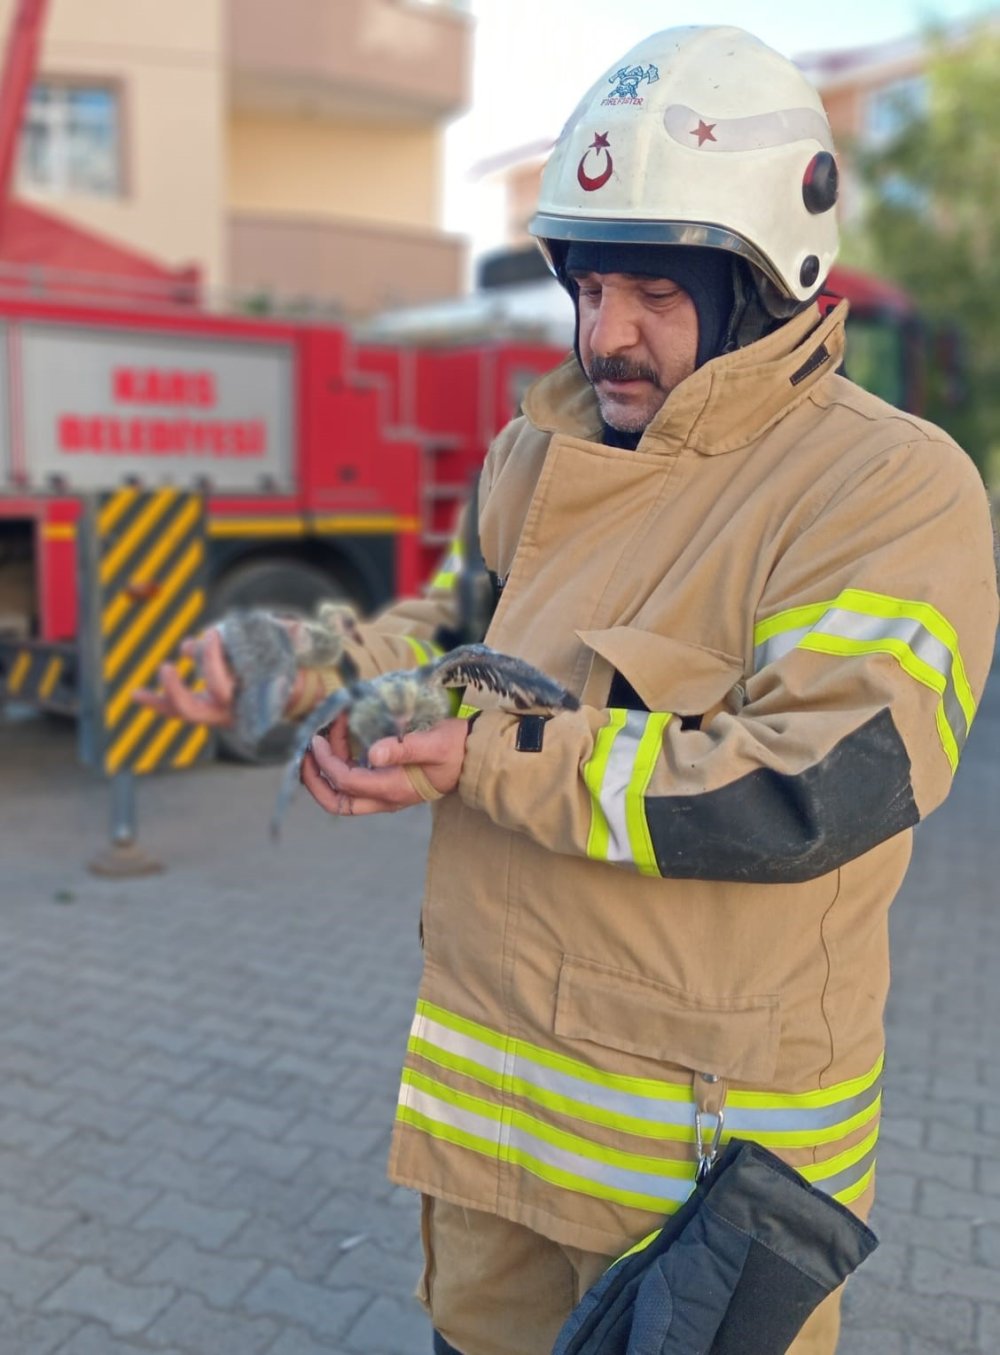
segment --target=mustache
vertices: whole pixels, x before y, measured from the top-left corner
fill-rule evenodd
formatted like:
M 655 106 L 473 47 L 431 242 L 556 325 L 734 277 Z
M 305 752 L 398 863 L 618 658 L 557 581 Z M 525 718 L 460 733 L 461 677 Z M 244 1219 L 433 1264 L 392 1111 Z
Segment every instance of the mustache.
M 593 356 L 589 376 L 591 383 L 595 384 L 603 380 L 610 381 L 644 380 L 659 388 L 660 384 L 657 372 L 647 365 L 635 362 L 623 356 Z

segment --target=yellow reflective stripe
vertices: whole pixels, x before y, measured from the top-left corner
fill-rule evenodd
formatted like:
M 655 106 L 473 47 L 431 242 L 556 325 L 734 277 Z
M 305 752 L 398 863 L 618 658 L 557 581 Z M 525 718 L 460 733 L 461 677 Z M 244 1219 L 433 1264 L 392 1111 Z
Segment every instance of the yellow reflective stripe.
M 464 547 L 460 538 L 455 538 L 451 544 L 448 555 L 442 562 L 431 582 L 430 587 L 432 591 L 447 592 L 454 591 L 459 576 L 464 566 Z
M 469 719 L 472 715 L 477 713 L 481 708 L 475 705 L 463 702 L 459 707 L 457 714 L 458 718 Z
M 401 1077 L 405 1084 L 423 1089 L 446 1103 L 467 1109 L 502 1124 L 505 1129 L 515 1126 L 542 1142 L 602 1164 L 669 1178 L 688 1178 L 693 1175 L 694 1163 L 621 1150 L 555 1127 L 520 1109 L 499 1106 L 482 1098 L 458 1091 L 448 1085 L 411 1069 L 405 1069 Z
M 797 1168 L 799 1172 L 808 1182 L 815 1183 L 825 1179 L 829 1179 L 859 1162 L 863 1158 L 874 1148 L 878 1138 L 878 1130 L 876 1129 L 858 1143 L 829 1159 Z
M 422 999 L 417 1004 L 410 1044 L 411 1053 L 498 1090 L 509 1089 L 523 1098 L 551 1110 L 636 1135 L 694 1141 L 692 1085 L 609 1073 L 570 1057 L 500 1033 Z M 880 1109 L 880 1079 L 884 1062 L 881 1056 L 867 1073 L 825 1088 L 799 1093 L 730 1090 L 726 1101 L 728 1130 L 770 1146 L 808 1147 L 839 1140 L 877 1117 Z M 448 1031 L 456 1036 L 447 1047 Z
M 650 834 L 645 809 L 645 795 L 657 761 L 662 752 L 664 732 L 672 716 L 668 713 L 650 713 L 636 753 L 634 771 L 626 793 L 626 820 L 633 861 L 642 875 L 659 877 L 660 871 Z
M 672 1212 L 689 1194 L 694 1185 L 695 1161 L 682 1162 L 624 1153 L 553 1128 L 522 1112 L 498 1107 L 406 1070 L 401 1085 L 397 1119 L 433 1136 L 441 1138 L 498 1161 L 512 1163 L 562 1189 L 612 1201 L 626 1206 L 663 1213 Z
M 938 610 L 928 603 L 897 598 L 859 589 L 847 589 L 831 600 L 781 612 L 757 624 L 753 633 L 757 669 L 796 648 L 846 657 L 882 652 L 894 658 L 908 675 L 940 696 L 934 719 L 945 754 L 954 771 L 977 708 L 960 652 L 956 630 Z
M 426 642 L 410 635 L 406 635 L 402 637 L 410 647 L 417 660 L 418 664 L 423 665 L 442 655 L 443 650 L 430 642 Z
M 885 653 L 895 658 L 906 673 L 941 697 L 945 689 L 947 681 L 935 670 L 918 659 L 904 642 L 889 637 L 876 641 L 862 641 L 843 639 L 834 636 L 811 633 L 802 639 L 796 647 L 804 650 L 846 657 L 855 657 L 873 653 Z M 943 749 L 953 773 L 957 768 L 960 752 L 954 733 L 948 723 L 943 705 L 940 701 L 935 710 L 935 723 Z
M 502 1162 L 514 1163 L 562 1188 L 639 1208 L 670 1212 L 686 1199 L 694 1185 L 695 1159 L 681 1160 L 625 1151 L 555 1127 L 518 1108 L 500 1105 L 461 1091 L 412 1069 L 405 1069 L 401 1083 L 397 1118 L 421 1131 Z M 836 1195 L 855 1197 L 865 1189 L 873 1168 L 874 1135 L 825 1162 L 809 1166 L 809 1177 L 819 1189 L 840 1187 Z
M 861 1178 L 857 1182 L 841 1191 L 835 1192 L 832 1197 L 847 1206 L 866 1192 L 874 1178 L 875 1170 L 874 1162 Z
M 583 767 L 583 778 L 591 797 L 591 822 L 585 855 L 596 860 L 607 861 L 610 842 L 610 827 L 601 802 L 601 792 L 608 764 L 616 737 L 625 724 L 628 713 L 624 710 L 612 709 L 609 714 L 609 721 L 597 733 L 592 754 Z

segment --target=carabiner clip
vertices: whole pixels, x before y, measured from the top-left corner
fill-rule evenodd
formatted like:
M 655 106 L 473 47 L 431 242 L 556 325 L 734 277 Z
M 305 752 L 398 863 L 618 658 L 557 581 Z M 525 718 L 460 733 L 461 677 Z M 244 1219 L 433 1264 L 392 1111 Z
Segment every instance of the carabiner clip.
M 696 1179 L 699 1183 L 705 1179 L 714 1164 L 720 1146 L 724 1123 L 724 1111 L 721 1107 L 715 1114 L 715 1125 L 710 1140 L 706 1143 L 703 1125 L 703 1113 L 700 1109 L 695 1111 L 695 1126 L 697 1161 Z M 703 1112 L 710 1115 L 714 1112 Z

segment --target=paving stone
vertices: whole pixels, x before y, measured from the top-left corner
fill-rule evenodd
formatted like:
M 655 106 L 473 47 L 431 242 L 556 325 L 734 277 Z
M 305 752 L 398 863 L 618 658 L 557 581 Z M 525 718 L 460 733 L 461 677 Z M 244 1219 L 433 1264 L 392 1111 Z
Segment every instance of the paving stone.
M 104 1178 L 92 1173 L 80 1173 L 51 1195 L 50 1202 L 53 1206 L 73 1205 L 82 1217 L 95 1216 L 110 1224 L 123 1224 L 131 1221 L 147 1207 L 157 1194 L 155 1190 L 131 1186 Z
M 17 1308 L 4 1298 L 0 1297 L 0 1350 L 6 1355 L 49 1355 L 57 1349 L 61 1351 L 66 1341 L 80 1327 L 76 1318 L 54 1317 L 32 1313 L 25 1313 L 23 1309 Z
M 82 1266 L 40 1304 L 44 1311 L 67 1312 L 104 1323 L 118 1336 L 132 1335 L 144 1330 L 173 1299 L 175 1291 L 167 1286 L 139 1286 L 121 1283 L 110 1278 L 102 1268 L 95 1266 Z
M 159 1151 L 145 1157 L 129 1178 L 133 1184 L 159 1187 L 172 1190 L 204 1203 L 214 1203 L 219 1193 L 226 1188 L 238 1171 L 240 1166 L 208 1160 L 195 1161 L 167 1151 Z
M 202 1159 L 225 1137 L 226 1129 L 222 1126 L 186 1123 L 166 1115 L 153 1115 L 146 1119 L 130 1137 L 133 1142 L 146 1144 L 175 1152 L 184 1157 L 196 1160 Z
M 0 1149 L 16 1149 L 27 1157 L 40 1157 L 69 1138 L 74 1131 L 68 1125 L 51 1125 L 42 1120 L 29 1117 L 18 1112 L 6 1112 L 0 1116 Z
M 184 1241 L 176 1241 L 161 1251 L 136 1277 L 137 1283 L 170 1283 L 183 1293 L 192 1291 L 201 1295 L 209 1304 L 218 1309 L 230 1308 L 263 1269 L 263 1262 L 258 1260 L 242 1260 L 207 1252 Z
M 238 1232 L 249 1216 L 245 1211 L 202 1206 L 179 1194 L 166 1192 L 135 1221 L 137 1228 L 151 1228 L 180 1234 L 209 1249 L 219 1247 Z
M 369 1306 L 347 1334 L 347 1344 L 350 1349 L 369 1355 L 426 1355 L 432 1339 L 429 1321 L 416 1299 L 394 1299 L 379 1297 Z
M 370 1301 L 370 1296 L 304 1283 L 283 1267 L 272 1267 L 258 1280 L 243 1298 L 242 1305 L 248 1312 L 268 1315 L 293 1321 L 330 1339 L 342 1337 Z
M 311 1148 L 266 1140 L 245 1132 L 239 1131 L 230 1134 L 213 1149 L 209 1156 L 208 1162 L 251 1169 L 277 1179 L 286 1180 L 294 1176 L 311 1156 Z
M 289 1128 L 296 1118 L 296 1112 L 277 1107 L 228 1097 L 221 1100 L 206 1113 L 204 1123 L 211 1125 L 224 1125 L 256 1133 L 265 1138 L 281 1135 Z
M 17 1308 L 29 1309 L 48 1293 L 61 1284 L 74 1269 L 72 1263 L 26 1255 L 5 1243 L 0 1243 L 0 1293 Z
M 18 1246 L 23 1251 L 35 1251 L 58 1234 L 78 1217 L 74 1210 L 38 1207 L 23 1204 L 9 1195 L 0 1193 L 0 1238 Z
M 125 1280 L 131 1278 L 139 1269 L 171 1243 L 171 1234 L 125 1227 L 113 1227 L 97 1220 L 78 1222 L 67 1228 L 48 1244 L 47 1254 L 57 1257 L 70 1257 L 81 1263 L 92 1263 L 102 1266 L 114 1279 Z
M 58 1355 L 148 1355 L 150 1348 L 145 1342 L 138 1344 L 128 1340 L 116 1338 L 107 1327 L 89 1323 L 81 1329 L 65 1344 L 59 1347 Z M 157 1355 L 184 1355 L 180 1350 L 169 1351 L 161 1347 L 157 1347 Z
M 163 1344 L 174 1344 L 189 1355 L 256 1355 L 272 1343 L 279 1329 L 275 1323 L 267 1319 L 248 1319 L 237 1312 L 220 1313 L 209 1307 L 198 1296 L 186 1295 L 178 1300 L 150 1326 L 145 1334 L 148 1341 L 158 1348 Z

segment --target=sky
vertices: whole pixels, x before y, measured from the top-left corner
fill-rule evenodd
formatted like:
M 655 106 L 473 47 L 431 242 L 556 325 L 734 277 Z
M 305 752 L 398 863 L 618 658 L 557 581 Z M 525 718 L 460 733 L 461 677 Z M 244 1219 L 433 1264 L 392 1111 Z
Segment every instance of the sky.
M 447 130 L 444 221 L 447 230 L 471 237 L 474 254 L 501 244 L 502 199 L 498 188 L 485 183 L 471 171 L 483 160 L 544 138 L 554 138 L 579 98 L 609 64 L 650 33 L 679 24 L 736 24 L 791 58 L 810 52 L 865 46 L 912 35 L 934 19 L 953 22 L 1000 11 L 998 0 L 755 0 L 704 0 L 699 4 L 673 4 L 666 0 L 471 0 L 475 22 L 475 64 L 472 110 Z

